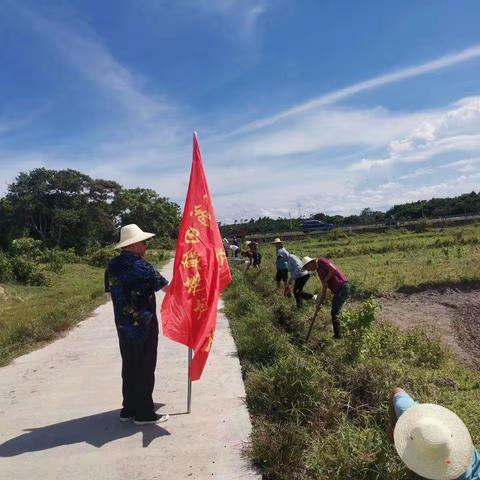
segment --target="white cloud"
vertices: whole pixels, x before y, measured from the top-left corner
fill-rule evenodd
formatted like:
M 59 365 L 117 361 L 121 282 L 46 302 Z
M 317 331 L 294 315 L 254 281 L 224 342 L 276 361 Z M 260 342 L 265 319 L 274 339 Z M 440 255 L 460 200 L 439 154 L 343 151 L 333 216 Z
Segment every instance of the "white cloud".
M 461 100 L 444 110 L 430 115 L 428 119 L 422 121 L 407 135 L 393 140 L 388 144 L 387 155 L 381 158 L 364 158 L 350 166 L 351 171 L 368 170 L 375 167 L 383 167 L 401 163 L 411 163 L 424 162 L 437 156 L 452 152 L 476 151 L 480 146 L 480 97 L 470 97 Z
M 466 174 L 446 180 L 442 182 L 410 188 L 400 183 L 392 187 L 387 191 L 388 195 L 385 195 L 385 190 L 380 187 L 375 189 L 369 189 L 359 192 L 366 205 L 368 205 L 373 208 L 385 208 L 395 205 L 421 199 L 429 199 L 435 197 L 446 197 L 455 196 L 467 192 L 478 190 L 478 181 L 480 176 L 479 172 L 474 174 Z
M 332 104 L 361 92 L 422 75 L 442 69 L 480 57 L 480 45 L 475 45 L 457 53 L 440 57 L 429 62 L 399 70 L 391 73 L 381 75 L 312 99 L 308 101 L 280 112 L 272 116 L 251 122 L 230 132 L 227 136 L 242 134 L 258 130 L 272 125 L 287 118 Z
M 355 146 L 382 147 L 397 136 L 404 134 L 416 124 L 426 118 L 426 115 L 408 114 L 397 114 L 381 109 L 345 109 L 331 107 L 325 110 L 314 112 L 307 112 L 303 115 L 299 115 L 294 119 L 289 119 L 278 123 L 275 127 L 259 134 L 242 136 L 238 141 L 232 140 L 228 144 L 235 146 L 235 150 L 246 158 L 250 158 L 297 155 L 320 151 L 325 148 L 339 146 Z
M 448 164 L 440 165 L 439 169 L 440 168 L 446 168 L 457 167 L 472 166 L 475 164 L 479 164 L 480 162 L 480 157 L 477 157 L 473 158 L 469 158 L 447 163 Z
M 459 177 L 454 180 L 437 181 L 432 185 L 414 187 L 412 180 L 428 175 L 434 168 L 430 163 L 424 169 L 396 172 L 394 177 L 384 173 L 384 165 L 399 169 L 447 153 L 470 152 L 480 147 L 480 97 L 467 98 L 445 109 L 410 113 L 393 112 L 380 108 L 339 108 L 330 104 L 358 92 L 455 64 L 480 55 L 480 46 L 409 69 L 385 75 L 313 100 L 236 131 L 234 136 L 205 138 L 200 130 L 200 142 L 210 185 L 219 219 L 223 221 L 261 215 L 278 216 L 297 215 L 299 203 L 306 214 L 322 211 L 346 214 L 360 211 L 363 207 L 384 208 L 398 202 L 471 190 L 477 181 L 474 159 L 443 158 L 445 179 L 448 163 Z M 0 151 L 0 164 L 9 166 L 3 170 L 4 177 L 11 181 L 19 171 L 41 166 L 52 168 L 77 168 L 92 176 L 113 179 L 128 187 L 149 187 L 181 203 L 186 193 L 191 157 L 191 124 L 209 125 L 209 117 L 188 118 L 167 100 L 159 99 L 145 88 L 146 80 L 117 60 L 107 47 L 84 26 L 80 29 L 57 23 L 34 14 L 30 19 L 37 28 L 49 37 L 62 58 L 104 95 L 114 100 L 125 112 L 128 131 L 114 132 L 118 119 L 112 117 L 110 128 L 103 132 L 102 141 L 84 145 L 80 151 L 69 145 L 55 145 L 49 148 L 24 148 L 15 152 Z M 264 12 L 264 2 L 248 2 L 241 19 L 250 19 L 252 28 Z M 221 15 L 232 15 L 239 0 L 231 0 L 223 4 L 214 2 Z M 232 123 L 227 113 L 222 119 L 222 124 Z M 353 168 L 346 168 L 353 158 Z
M 157 99 L 143 91 L 144 80 L 141 76 L 131 71 L 117 60 L 112 53 L 90 29 L 86 22 L 79 21 L 67 23 L 64 21 L 48 18 L 24 5 L 14 4 L 17 12 L 27 20 L 30 26 L 40 34 L 43 40 L 47 39 L 54 50 L 60 54 L 65 62 L 75 69 L 79 75 L 111 98 L 128 113 L 144 121 L 172 111 L 172 106 L 164 100 Z
M 249 34 L 253 33 L 261 16 L 261 15 L 265 14 L 267 10 L 265 4 L 259 3 L 249 8 L 246 13 L 245 18 L 244 24 L 245 32 Z
M 422 168 L 414 170 L 414 171 L 399 177 L 400 180 L 405 180 L 415 178 L 417 177 L 431 174 L 435 172 L 435 168 L 430 168 L 426 167 L 428 168 Z

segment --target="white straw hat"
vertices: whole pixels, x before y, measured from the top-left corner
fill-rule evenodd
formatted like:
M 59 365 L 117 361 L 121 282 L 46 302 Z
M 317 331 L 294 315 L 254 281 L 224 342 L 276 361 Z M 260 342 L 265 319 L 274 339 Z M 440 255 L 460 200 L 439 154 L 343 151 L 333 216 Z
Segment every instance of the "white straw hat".
M 441 406 L 433 404 L 421 404 L 410 407 L 398 420 L 394 432 L 394 442 L 397 451 L 402 460 L 410 470 L 430 480 L 451 480 L 456 479 L 466 471 L 472 460 L 473 445 L 468 429 L 459 417 L 453 412 Z
M 315 259 L 308 256 L 306 256 L 301 259 L 302 267 L 303 268 L 309 263 L 315 260 Z
M 281 239 L 277 237 L 277 239 L 276 237 L 272 243 L 274 244 L 279 243 L 283 243 Z
M 120 242 L 113 247 L 116 249 L 122 248 L 133 244 L 139 242 L 146 240 L 155 236 L 154 233 L 143 232 L 136 224 L 130 224 L 121 228 L 120 235 Z

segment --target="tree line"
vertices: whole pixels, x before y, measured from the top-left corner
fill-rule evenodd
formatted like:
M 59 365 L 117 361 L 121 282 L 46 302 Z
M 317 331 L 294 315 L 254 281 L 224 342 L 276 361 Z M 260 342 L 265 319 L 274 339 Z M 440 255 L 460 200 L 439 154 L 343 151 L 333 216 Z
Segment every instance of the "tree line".
M 84 254 L 88 249 L 114 243 L 118 238 L 118 229 L 122 224 L 137 223 L 142 229 L 156 233 L 159 238 L 176 238 L 180 219 L 180 206 L 150 189 L 140 188 L 126 189 L 113 180 L 94 179 L 83 173 L 72 169 L 54 170 L 43 168 L 37 168 L 28 172 L 23 172 L 18 175 L 13 183 L 8 186 L 6 195 L 0 199 L 0 248 L 6 249 L 15 238 L 28 237 L 39 240 L 48 248 L 74 248 L 78 254 Z
M 386 211 L 375 211 L 365 207 L 360 214 L 347 216 L 335 215 L 329 215 L 322 212 L 314 214 L 310 218 L 334 224 L 336 227 L 398 222 L 428 218 L 444 217 L 448 216 L 480 214 L 480 193 L 472 192 L 451 198 L 435 198 L 397 205 Z M 292 230 L 297 231 L 302 229 L 303 218 L 283 218 L 273 219 L 269 217 L 261 217 L 257 219 L 242 219 L 231 224 L 222 226 L 222 234 L 227 235 L 235 235 L 240 236 L 259 233 L 272 233 Z

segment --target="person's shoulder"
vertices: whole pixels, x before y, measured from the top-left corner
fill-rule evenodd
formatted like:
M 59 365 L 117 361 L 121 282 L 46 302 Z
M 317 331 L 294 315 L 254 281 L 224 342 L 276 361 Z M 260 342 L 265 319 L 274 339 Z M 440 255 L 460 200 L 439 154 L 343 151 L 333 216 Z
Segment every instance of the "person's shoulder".
M 137 257 L 134 259 L 134 263 L 135 267 L 145 269 L 154 269 L 154 268 L 153 264 L 152 264 L 143 258 L 141 257 Z
M 109 270 L 112 268 L 114 268 L 124 262 L 124 257 L 120 254 L 117 255 L 108 261 L 107 266 L 107 270 Z

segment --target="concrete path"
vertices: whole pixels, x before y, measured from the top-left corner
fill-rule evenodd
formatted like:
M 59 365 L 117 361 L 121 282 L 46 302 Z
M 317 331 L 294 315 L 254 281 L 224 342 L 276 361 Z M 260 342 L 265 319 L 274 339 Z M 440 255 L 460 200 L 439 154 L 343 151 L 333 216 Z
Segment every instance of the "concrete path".
M 170 420 L 164 424 L 138 427 L 131 422 L 122 423 L 117 420 L 121 401 L 120 357 L 111 303 L 107 303 L 96 310 L 93 316 L 81 323 L 65 337 L 41 349 L 19 358 L 11 365 L 0 369 L 0 479 L 30 480 L 43 479 L 82 480 L 211 479 L 234 480 L 259 478 L 241 456 L 241 448 L 248 439 L 251 425 L 244 403 L 245 393 L 235 347 L 225 317 L 219 313 L 216 337 L 202 380 L 193 383 L 192 414 L 186 415 L 187 348 L 159 336 L 159 355 L 156 374 L 155 400 L 161 404 L 159 412 L 170 413 Z M 164 268 L 164 275 L 170 279 L 172 274 L 172 262 Z M 162 293 L 158 299 L 160 305 Z

